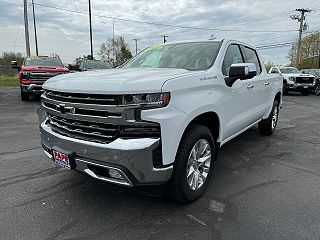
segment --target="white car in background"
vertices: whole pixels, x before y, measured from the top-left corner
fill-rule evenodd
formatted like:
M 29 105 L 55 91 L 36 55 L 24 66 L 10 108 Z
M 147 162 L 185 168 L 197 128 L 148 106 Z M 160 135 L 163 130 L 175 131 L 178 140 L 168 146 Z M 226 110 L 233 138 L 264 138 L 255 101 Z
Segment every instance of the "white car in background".
M 269 73 L 278 74 L 279 74 L 284 77 L 283 82 L 283 94 L 287 94 L 290 91 L 299 92 L 303 95 L 308 95 L 313 92 L 316 83 L 315 78 L 316 77 L 310 74 L 305 74 L 301 72 L 296 68 L 294 67 L 272 67 L 269 71 Z

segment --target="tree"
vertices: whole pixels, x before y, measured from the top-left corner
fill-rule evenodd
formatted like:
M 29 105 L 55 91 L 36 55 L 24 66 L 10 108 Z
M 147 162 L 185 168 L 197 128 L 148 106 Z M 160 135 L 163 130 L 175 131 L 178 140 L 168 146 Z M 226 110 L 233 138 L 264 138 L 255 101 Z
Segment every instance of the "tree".
M 60 58 L 59 54 L 53 52 L 49 54 L 49 57 L 56 58 Z
M 21 53 L 7 52 L 3 52 L 0 58 L 0 76 L 3 75 L 12 76 L 18 73 L 17 72 L 17 71 L 13 69 L 11 69 L 11 61 L 15 60 L 16 61 L 17 61 L 18 66 L 21 66 L 23 62 L 24 58 L 22 54 Z
M 110 63 L 113 67 L 116 67 L 121 65 L 132 57 L 132 53 L 129 49 L 128 45 L 125 41 L 123 36 L 119 36 L 114 39 L 109 39 L 105 42 L 101 44 L 98 54 L 101 58 L 101 59 L 105 60 Z
M 303 38 L 301 42 L 300 51 L 300 57 L 298 67 L 296 63 L 297 50 L 298 42 L 293 43 L 289 51 L 288 56 L 292 66 L 295 66 L 301 69 L 302 68 L 318 68 L 319 66 L 318 58 L 320 50 L 320 32 L 316 32 L 309 35 Z
M 276 65 L 272 62 L 270 61 L 267 62 L 269 63 L 265 64 L 265 65 L 267 72 L 273 67 Z

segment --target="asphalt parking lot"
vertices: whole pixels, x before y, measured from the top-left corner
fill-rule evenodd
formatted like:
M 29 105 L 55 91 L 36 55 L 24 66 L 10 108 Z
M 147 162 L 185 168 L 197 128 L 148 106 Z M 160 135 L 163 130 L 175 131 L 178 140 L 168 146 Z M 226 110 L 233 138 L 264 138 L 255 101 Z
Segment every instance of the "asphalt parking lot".
M 320 239 L 320 97 L 295 95 L 285 96 L 279 124 L 275 135 L 268 137 L 261 137 L 256 128 L 252 128 L 224 146 L 219 157 L 210 186 L 204 197 L 192 204 L 184 206 L 163 197 L 146 197 L 109 184 L 97 181 L 79 173 L 59 168 L 45 156 L 40 145 L 38 126 L 38 117 L 39 101 L 20 102 L 18 89 L 2 89 L 0 91 L 0 239 L 125 239 L 224 239 L 228 240 L 239 239 L 251 240 L 264 239 Z

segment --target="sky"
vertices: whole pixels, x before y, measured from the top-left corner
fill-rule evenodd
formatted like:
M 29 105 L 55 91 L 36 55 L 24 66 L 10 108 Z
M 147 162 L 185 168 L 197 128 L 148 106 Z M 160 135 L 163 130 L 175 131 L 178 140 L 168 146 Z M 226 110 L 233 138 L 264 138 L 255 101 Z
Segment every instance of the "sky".
M 138 38 L 138 51 L 152 45 L 161 43 L 163 34 L 168 35 L 167 42 L 198 39 L 208 39 L 212 34 L 218 39 L 230 38 L 248 43 L 255 46 L 261 46 L 296 41 L 298 34 L 299 22 L 290 18 L 296 8 L 304 8 L 316 10 L 307 14 L 306 21 L 309 27 L 304 35 L 320 30 L 320 0 L 282 0 L 171 0 L 154 1 L 150 0 L 91 0 L 92 11 L 93 44 L 95 57 L 100 58 L 97 54 L 100 44 L 113 36 L 113 20 L 115 36 L 123 36 L 128 43 L 131 51 L 135 53 L 135 43 L 132 38 Z M 88 14 L 74 13 L 53 8 L 61 8 L 84 13 L 88 13 L 88 0 L 34 0 L 37 25 L 39 55 L 48 55 L 52 53 L 57 53 L 64 63 L 70 63 L 77 57 L 90 54 L 89 29 Z M 23 18 L 23 0 L 14 1 L 10 0 L 0 0 L 0 53 L 9 51 L 20 52 L 25 55 L 25 40 Z M 265 62 L 271 61 L 276 64 L 289 64 L 287 57 L 289 46 L 279 48 L 265 49 L 260 51 Z M 28 5 L 31 54 L 35 55 L 34 33 L 32 13 L 32 6 Z M 183 28 L 145 24 L 140 21 L 169 25 L 203 28 L 211 28 L 208 30 Z M 50 8 L 42 5 L 54 7 Z M 123 19 L 134 21 L 124 21 Z

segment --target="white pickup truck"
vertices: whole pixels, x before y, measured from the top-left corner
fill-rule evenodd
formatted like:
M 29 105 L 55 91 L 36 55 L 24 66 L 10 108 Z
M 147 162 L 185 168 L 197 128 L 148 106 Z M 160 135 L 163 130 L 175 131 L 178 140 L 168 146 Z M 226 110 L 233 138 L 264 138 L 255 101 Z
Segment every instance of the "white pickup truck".
M 313 92 L 316 83 L 315 76 L 310 74 L 306 74 L 299 71 L 297 68 L 293 67 L 272 67 L 269 71 L 269 73 L 275 74 L 279 74 L 284 77 L 283 82 L 283 94 L 287 94 L 290 91 L 299 92 L 303 95 L 308 95 Z
M 203 194 L 209 183 L 219 148 L 228 141 L 257 124 L 262 135 L 271 135 L 275 131 L 282 99 L 282 76 L 268 74 L 255 48 L 241 42 L 226 39 L 182 42 L 156 45 L 146 49 L 129 61 L 121 69 L 103 70 L 58 76 L 47 81 L 44 85 L 45 92 L 42 96 L 42 104 L 48 116 L 40 125 L 42 145 L 47 156 L 59 165 L 84 172 L 94 178 L 119 185 L 131 187 L 164 184 L 170 196 L 183 203 L 194 201 Z

